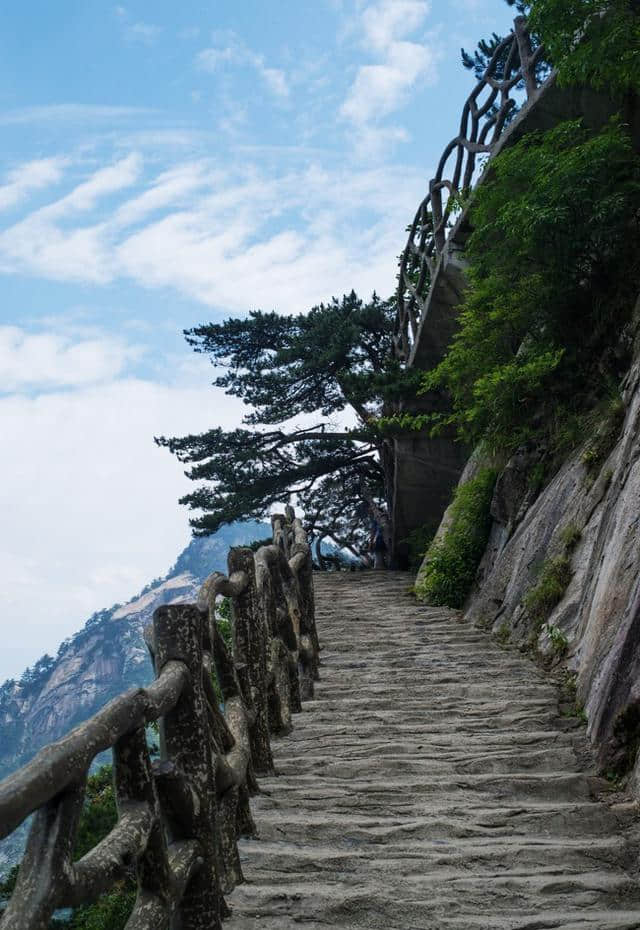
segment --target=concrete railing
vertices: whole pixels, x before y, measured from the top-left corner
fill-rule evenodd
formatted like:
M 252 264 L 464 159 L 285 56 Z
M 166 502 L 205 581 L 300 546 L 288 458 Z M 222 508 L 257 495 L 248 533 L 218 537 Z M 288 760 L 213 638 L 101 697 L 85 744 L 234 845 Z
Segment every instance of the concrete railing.
M 427 195 L 420 204 L 410 228 L 408 240 L 400 259 L 394 351 L 396 358 L 405 364 L 411 360 L 439 259 L 445 248 L 454 216 L 460 207 L 460 198 L 467 196 L 474 182 L 478 158 L 493 153 L 517 106 L 517 92 L 523 93 L 529 102 L 535 99 L 542 83 L 540 73 L 543 62 L 543 47 L 533 48 L 525 16 L 515 18 L 513 31 L 497 45 L 484 73 L 464 105 L 458 134 L 445 148 L 434 177 L 429 183 Z
M 315 625 L 311 552 L 303 527 L 289 507 L 285 515 L 272 518 L 273 544 L 257 550 L 235 548 L 229 552 L 229 577 L 214 572 L 203 584 L 197 604 L 177 604 L 158 607 L 145 637 L 154 662 L 156 679 L 149 687 L 126 692 L 63 738 L 41 750 L 32 761 L 0 783 L 0 838 L 6 837 L 33 813 L 33 822 L 14 891 L 0 922 L 0 930 L 46 930 L 53 911 L 92 902 L 127 877 L 137 881 L 137 895 L 127 930 L 213 930 L 228 911 L 223 896 L 243 880 L 237 845 L 240 836 L 255 833 L 248 797 L 257 790 L 256 775 L 273 771 L 270 733 L 287 733 L 303 699 L 312 697 L 318 668 L 318 642 Z M 110 834 L 76 862 L 73 853 L 90 765 L 97 754 L 111 748 L 118 819 Z M 230 654 L 218 627 L 215 604 L 221 595 L 231 600 L 233 647 Z M 160 759 L 152 762 L 147 744 L 146 726 L 159 721 Z M 214 674 L 223 697 L 222 712 L 214 685 Z

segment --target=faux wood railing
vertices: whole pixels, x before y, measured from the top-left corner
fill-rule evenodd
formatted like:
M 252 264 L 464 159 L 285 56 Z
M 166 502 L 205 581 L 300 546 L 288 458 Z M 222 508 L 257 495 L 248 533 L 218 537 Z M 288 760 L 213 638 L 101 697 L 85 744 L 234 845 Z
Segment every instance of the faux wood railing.
M 515 18 L 513 31 L 497 45 L 484 73 L 464 105 L 458 134 L 445 148 L 434 177 L 429 183 L 427 195 L 420 204 L 409 230 L 408 240 L 400 258 L 396 324 L 394 336 L 394 354 L 401 363 L 409 360 L 439 258 L 444 250 L 455 213 L 459 208 L 461 196 L 467 196 L 473 184 L 479 156 L 490 156 L 507 125 L 517 102 L 517 91 L 521 88 L 529 101 L 536 95 L 541 83 L 539 73 L 544 51 L 540 45 L 533 50 L 525 16 Z
M 273 543 L 258 550 L 235 548 L 228 553 L 229 577 L 214 572 L 203 584 L 197 604 L 178 604 L 158 607 L 146 636 L 157 678 L 149 687 L 128 691 L 62 739 L 42 749 L 30 763 L 0 783 L 0 838 L 6 837 L 32 813 L 34 817 L 15 889 L 0 922 L 0 930 L 45 930 L 55 909 L 92 902 L 127 877 L 137 880 L 137 895 L 127 930 L 215 930 L 228 911 L 224 898 L 243 878 L 237 846 L 239 836 L 255 833 L 248 797 L 257 790 L 256 776 L 273 771 L 270 734 L 288 732 L 303 699 L 312 697 L 318 670 L 318 642 L 315 625 L 311 551 L 302 526 L 290 507 L 285 515 L 272 518 Z M 72 857 L 90 764 L 97 754 L 111 747 L 118 820 L 111 833 L 77 862 Z M 231 655 L 218 629 L 215 603 L 221 595 L 231 599 L 233 646 Z M 160 760 L 152 762 L 147 745 L 146 726 L 159 722 Z M 213 681 L 214 671 L 224 699 L 221 712 Z

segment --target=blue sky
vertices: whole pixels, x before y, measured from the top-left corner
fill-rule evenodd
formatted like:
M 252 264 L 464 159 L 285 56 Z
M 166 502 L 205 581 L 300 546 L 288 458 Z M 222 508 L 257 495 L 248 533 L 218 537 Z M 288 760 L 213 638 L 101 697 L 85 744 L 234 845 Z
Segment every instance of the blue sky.
M 91 611 L 125 599 L 169 566 L 188 538 L 187 514 L 175 502 L 188 486 L 179 465 L 151 437 L 238 424 L 242 412 L 237 403 L 212 391 L 207 361 L 190 353 L 181 336 L 183 328 L 257 307 L 295 313 L 345 291 L 392 293 L 403 237 L 442 149 L 455 132 L 472 77 L 460 66 L 459 46 L 473 47 L 479 37 L 508 28 L 512 11 L 500 0 L 323 0 L 269 3 L 228 0 L 113 4 L 91 0 L 37 1 L 6 10 L 0 45 L 0 404 L 4 453 L 0 461 L 0 501 L 5 523 L 0 549 L 0 585 L 13 645 L 0 656 L 0 680 L 58 645 Z

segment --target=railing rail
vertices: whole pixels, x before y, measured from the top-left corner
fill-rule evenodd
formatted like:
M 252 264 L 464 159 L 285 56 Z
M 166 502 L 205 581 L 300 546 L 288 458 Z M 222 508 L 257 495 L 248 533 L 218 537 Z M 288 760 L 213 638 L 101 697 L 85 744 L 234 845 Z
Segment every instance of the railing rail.
M 256 833 L 248 799 L 257 789 L 256 775 L 273 771 L 270 734 L 288 732 L 303 699 L 312 697 L 319 664 L 314 609 L 311 549 L 300 521 L 290 509 L 272 518 L 273 544 L 257 550 L 233 548 L 228 557 L 229 576 L 214 572 L 202 586 L 197 603 L 159 606 L 145 635 L 154 663 L 156 680 L 147 687 L 124 693 L 66 736 L 41 750 L 32 761 L 0 783 L 0 840 L 14 831 L 30 814 L 34 815 L 16 886 L 0 921 L 0 930 L 45 930 L 55 909 L 92 902 L 126 877 L 137 880 L 137 895 L 127 930 L 212 930 L 228 912 L 224 898 L 243 878 L 237 846 L 239 836 Z M 77 862 L 72 859 L 90 764 L 96 754 L 112 748 L 118 821 L 109 834 Z M 230 653 L 219 630 L 216 613 L 219 596 L 231 599 L 233 647 Z M 159 721 L 160 760 L 151 761 L 145 727 Z M 214 669 L 223 698 L 221 712 L 212 677 Z
M 408 240 L 400 259 L 397 296 L 397 312 L 394 339 L 394 354 L 398 360 L 405 363 L 409 360 L 426 304 L 430 286 L 439 259 L 446 245 L 453 214 L 459 206 L 459 198 L 470 191 L 475 177 L 478 156 L 491 154 L 509 122 L 510 115 L 517 104 L 515 94 L 516 88 L 523 88 L 528 100 L 534 98 L 541 85 L 538 74 L 544 51 L 542 47 L 533 48 L 525 16 L 515 18 L 513 31 L 497 45 L 485 72 L 464 104 L 459 133 L 446 147 L 438 165 L 435 177 L 429 182 L 428 193 L 419 206 L 410 228 Z M 453 158 L 453 170 L 447 177 L 447 169 Z

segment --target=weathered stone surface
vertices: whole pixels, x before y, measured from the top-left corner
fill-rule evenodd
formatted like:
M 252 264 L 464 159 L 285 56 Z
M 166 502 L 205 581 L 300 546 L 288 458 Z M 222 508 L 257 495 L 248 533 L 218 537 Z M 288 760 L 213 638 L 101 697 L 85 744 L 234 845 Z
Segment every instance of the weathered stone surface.
M 260 837 L 240 844 L 245 882 L 229 898 L 233 913 L 226 930 L 287 930 L 294 927 L 375 930 L 636 930 L 640 925 L 640 892 L 632 843 L 638 805 L 594 799 L 600 781 L 592 777 L 583 729 L 559 715 L 557 691 L 544 672 L 515 650 L 505 651 L 456 612 L 422 607 L 407 595 L 408 575 L 369 574 L 316 576 L 317 618 L 323 649 L 322 675 L 313 701 L 305 704 L 292 734 L 273 743 L 276 775 L 260 782 L 264 791 L 253 802 Z
M 640 528 L 640 345 L 636 345 L 635 360 L 622 386 L 626 414 L 617 443 L 601 467 L 592 474 L 583 461 L 584 447 L 571 456 L 532 504 L 524 493 L 516 518 L 517 495 L 492 509 L 495 519 L 491 537 L 468 608 L 468 618 L 476 624 L 509 633 L 512 641 L 525 647 L 535 631 L 523 603 L 528 591 L 535 585 L 544 560 L 560 556 L 569 557 L 573 576 L 564 596 L 548 619 L 548 625 L 559 630 L 569 643 L 564 661 L 577 676 L 577 699 L 587 712 L 589 733 L 603 767 L 623 771 L 631 765 L 640 736 L 640 548 L 637 541 Z M 544 627 L 538 638 L 538 647 L 549 657 L 554 653 Z M 566 546 L 567 531 L 581 534 L 574 548 Z M 640 795 L 640 771 L 633 780 Z M 640 303 L 635 318 L 640 319 Z

